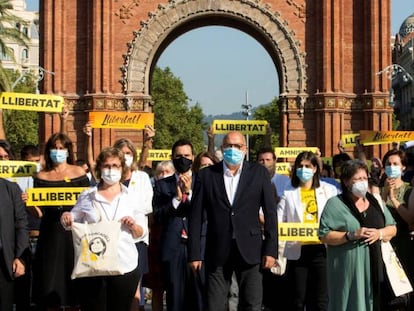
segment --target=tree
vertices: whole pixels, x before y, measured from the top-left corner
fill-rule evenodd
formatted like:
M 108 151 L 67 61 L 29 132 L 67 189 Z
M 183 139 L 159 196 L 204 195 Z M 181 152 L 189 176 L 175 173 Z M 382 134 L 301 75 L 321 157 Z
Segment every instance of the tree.
M 176 140 L 183 138 L 189 139 L 193 144 L 196 153 L 204 149 L 202 132 L 207 126 L 202 122 L 203 118 L 202 108 L 197 104 L 190 107 L 188 104 L 188 98 L 183 89 L 183 84 L 179 78 L 175 77 L 168 66 L 163 70 L 157 66 L 152 74 L 151 89 L 151 93 L 154 103 L 155 123 L 156 135 L 155 135 L 153 147 L 159 149 L 170 149 Z
M 3 126 L 5 133 L 5 137 L 13 147 L 15 152 L 20 150 L 24 145 L 29 144 L 38 145 L 38 113 L 33 111 L 12 110 L 8 110 L 0 110 L 0 119 L 2 115 Z M 14 89 L 15 92 L 24 93 L 34 93 L 36 88 L 36 77 L 29 74 L 26 74 L 16 85 Z M 19 72 L 8 70 L 8 74 L 12 81 L 17 81 L 20 75 Z
M 254 120 L 265 120 L 269 122 L 271 132 L 270 143 L 272 147 L 279 146 L 279 140 L 280 124 L 279 117 L 278 98 L 276 97 L 268 104 L 259 106 L 255 109 L 254 116 Z M 255 158 L 256 151 L 265 146 L 265 137 L 262 135 L 251 135 L 250 138 L 250 149 L 251 159 Z
M 0 52 L 12 60 L 15 61 L 13 50 L 8 47 L 6 43 L 16 43 L 23 46 L 27 47 L 28 39 L 27 35 L 26 35 L 20 31 L 20 25 L 27 24 L 24 20 L 16 16 L 9 11 L 13 9 L 13 7 L 10 0 L 0 0 Z M 11 91 L 12 81 L 8 74 L 8 72 L 3 66 L 3 65 L 0 59 L 0 90 L 5 91 Z

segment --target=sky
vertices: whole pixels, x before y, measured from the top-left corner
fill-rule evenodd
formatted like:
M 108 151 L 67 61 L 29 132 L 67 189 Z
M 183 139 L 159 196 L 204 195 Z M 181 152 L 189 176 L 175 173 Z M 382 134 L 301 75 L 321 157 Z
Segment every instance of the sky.
M 278 75 L 275 67 L 268 54 L 260 44 L 247 34 L 235 29 L 216 26 L 209 26 L 190 31 L 180 36 L 168 46 L 159 59 L 157 65 L 162 68 L 169 67 L 175 76 L 183 82 L 184 90 L 189 98 L 189 105 L 200 104 L 205 115 L 228 114 L 242 110 L 241 105 L 248 103 L 254 107 L 265 104 L 270 103 L 273 98 L 278 95 Z M 391 34 L 396 35 L 403 21 L 414 12 L 414 0 L 391 0 L 392 11 L 391 26 Z M 26 0 L 28 10 L 38 10 L 38 0 Z

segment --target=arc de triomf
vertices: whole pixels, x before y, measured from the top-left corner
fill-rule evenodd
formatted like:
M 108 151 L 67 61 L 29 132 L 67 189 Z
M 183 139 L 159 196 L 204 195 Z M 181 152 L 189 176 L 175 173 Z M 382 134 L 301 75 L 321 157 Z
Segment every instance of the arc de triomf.
M 78 153 L 82 155 L 84 138 L 82 128 L 90 111 L 125 110 L 128 103 L 133 111 L 151 111 L 153 103 L 149 90 L 151 75 L 158 58 L 168 45 L 182 34 L 195 28 L 212 25 L 219 25 L 232 27 L 248 34 L 262 45 L 272 58 L 279 76 L 281 132 L 281 146 L 319 146 L 323 155 L 329 156 L 337 152 L 337 144 L 342 134 L 348 134 L 364 130 L 390 130 L 392 125 L 392 109 L 388 104 L 388 93 L 390 82 L 385 75 L 375 75 L 391 63 L 390 1 L 350 0 L 175 0 L 164 1 L 143 0 L 41 0 L 40 5 L 41 54 L 40 65 L 55 74 L 45 76 L 42 87 L 42 93 L 51 93 L 63 96 L 71 111 L 68 131 L 71 138 L 77 143 Z M 94 154 L 120 137 L 129 137 L 140 146 L 142 132 L 110 129 L 94 129 Z M 59 116 L 46 114 L 41 117 L 40 141 L 47 139 L 51 133 L 59 130 Z M 370 152 L 380 156 L 388 149 L 388 144 L 371 147 Z

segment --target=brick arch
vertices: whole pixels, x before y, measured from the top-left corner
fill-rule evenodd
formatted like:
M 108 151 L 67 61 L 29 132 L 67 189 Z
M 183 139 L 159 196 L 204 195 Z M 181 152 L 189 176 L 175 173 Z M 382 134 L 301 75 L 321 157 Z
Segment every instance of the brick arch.
M 214 25 L 230 26 L 248 34 L 262 45 L 272 59 L 279 76 L 280 102 L 280 146 L 318 146 L 324 156 L 329 156 L 337 152 L 336 146 L 342 134 L 356 133 L 361 130 L 390 130 L 392 126 L 392 109 L 388 105 L 388 93 L 390 82 L 384 75 L 374 75 L 392 63 L 390 48 L 380 48 L 389 46 L 390 30 L 390 6 L 388 1 L 329 0 L 165 0 L 161 2 L 137 0 L 99 0 L 87 1 L 43 0 L 40 9 L 41 39 L 40 54 L 40 65 L 56 74 L 45 76 L 41 86 L 42 93 L 53 93 L 63 95 L 66 103 L 74 112 L 68 124 L 68 131 L 74 141 L 80 141 L 79 150 L 83 149 L 82 142 L 84 137 L 81 130 L 89 111 L 125 110 L 140 111 L 151 111 L 150 77 L 159 57 L 169 44 L 182 34 L 195 28 Z M 101 129 L 95 136 L 95 153 L 118 138 L 126 135 L 139 143 L 141 137 L 134 132 L 114 129 Z M 59 117 L 45 114 L 40 116 L 40 140 L 44 141 L 61 127 Z M 380 157 L 389 149 L 388 145 L 375 145 L 367 151 Z
M 150 77 L 152 70 L 163 50 L 176 38 L 181 34 L 192 29 L 209 25 L 219 25 L 235 27 L 251 35 L 263 45 L 270 55 L 276 65 L 279 75 L 280 93 L 281 97 L 304 96 L 306 92 L 306 77 L 305 54 L 300 52 L 300 42 L 295 40 L 293 31 L 288 27 L 288 23 L 280 18 L 279 14 L 271 12 L 270 7 L 254 1 L 234 1 L 230 0 L 214 1 L 204 1 L 191 0 L 180 2 L 171 1 L 165 5 L 159 5 L 157 11 L 149 14 L 148 20 L 141 21 L 139 30 L 134 32 L 134 39 L 127 44 L 129 48 L 125 58 L 125 63 L 122 69 L 123 76 L 121 81 L 124 94 L 138 93 L 149 94 Z

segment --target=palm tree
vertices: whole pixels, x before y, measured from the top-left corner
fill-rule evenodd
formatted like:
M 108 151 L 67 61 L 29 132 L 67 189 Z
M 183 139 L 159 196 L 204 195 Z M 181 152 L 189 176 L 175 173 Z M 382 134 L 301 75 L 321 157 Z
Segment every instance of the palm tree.
M 15 61 L 13 50 L 6 46 L 7 43 L 16 43 L 23 46 L 27 47 L 28 39 L 27 35 L 26 35 L 20 31 L 20 26 L 27 24 L 24 20 L 18 17 L 11 13 L 13 6 L 10 0 L 0 0 L 0 53 L 11 59 Z M 11 90 L 11 86 L 10 75 L 6 69 L 3 66 L 1 59 L 0 60 L 0 90 L 3 91 Z

